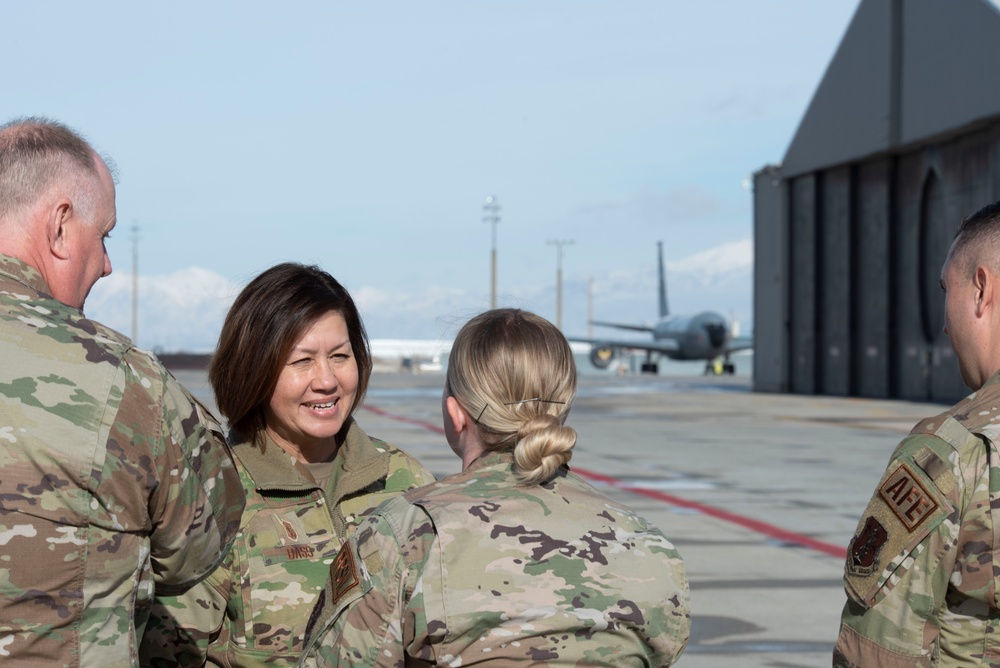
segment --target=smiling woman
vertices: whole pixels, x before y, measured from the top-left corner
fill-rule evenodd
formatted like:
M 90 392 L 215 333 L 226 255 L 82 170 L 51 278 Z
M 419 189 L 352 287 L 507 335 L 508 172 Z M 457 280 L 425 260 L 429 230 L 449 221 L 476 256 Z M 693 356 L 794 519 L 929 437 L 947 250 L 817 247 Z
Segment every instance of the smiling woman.
M 253 666 L 274 662 L 293 665 L 301 652 L 307 619 L 326 581 L 333 557 L 364 516 L 381 501 L 433 480 L 424 467 L 397 448 L 366 435 L 351 417 L 366 393 L 372 365 L 367 336 L 352 297 L 332 276 L 316 267 L 285 263 L 266 270 L 243 289 L 228 313 L 208 375 L 220 410 L 231 425 L 230 440 L 247 500 L 240 533 L 228 558 L 208 579 L 181 597 L 158 597 L 142 645 L 142 665 L 200 665 Z
M 353 352 L 344 316 L 336 311 L 329 311 L 314 322 L 294 345 L 280 374 L 265 412 L 266 433 L 275 443 L 302 462 L 325 462 L 335 455 L 338 447 L 336 438 L 353 407 L 359 383 L 358 365 Z

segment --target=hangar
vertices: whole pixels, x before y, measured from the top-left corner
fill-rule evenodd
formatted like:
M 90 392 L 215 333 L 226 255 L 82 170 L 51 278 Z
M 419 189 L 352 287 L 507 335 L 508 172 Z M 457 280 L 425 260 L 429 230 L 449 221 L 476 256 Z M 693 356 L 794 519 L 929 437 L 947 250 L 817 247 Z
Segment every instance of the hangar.
M 1000 198 L 1000 7 L 988 0 L 861 0 L 780 164 L 764 167 L 754 175 L 755 276 L 754 281 L 754 389 L 760 391 L 898 398 L 952 402 L 967 394 L 948 337 L 943 333 L 944 303 L 939 283 L 940 271 L 955 230 L 965 216 Z

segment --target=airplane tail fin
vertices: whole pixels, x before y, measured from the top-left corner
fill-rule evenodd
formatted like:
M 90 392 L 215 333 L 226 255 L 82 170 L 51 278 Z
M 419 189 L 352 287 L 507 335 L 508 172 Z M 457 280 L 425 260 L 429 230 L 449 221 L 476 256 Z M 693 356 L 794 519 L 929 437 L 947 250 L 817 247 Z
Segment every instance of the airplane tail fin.
M 658 244 L 659 274 L 659 316 L 661 319 L 667 316 L 669 313 L 667 301 L 666 286 L 665 271 L 663 257 L 663 243 L 661 240 Z

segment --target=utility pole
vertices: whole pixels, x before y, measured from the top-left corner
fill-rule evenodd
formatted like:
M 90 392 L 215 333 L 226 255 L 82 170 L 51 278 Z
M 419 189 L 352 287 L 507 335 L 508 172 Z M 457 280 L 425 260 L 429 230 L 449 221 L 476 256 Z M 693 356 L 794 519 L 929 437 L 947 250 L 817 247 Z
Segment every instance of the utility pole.
M 131 306 L 131 338 L 134 345 L 138 346 L 138 253 L 139 227 L 136 220 L 134 220 L 130 229 L 132 233 L 131 237 L 132 245 L 132 283 Z
M 561 332 L 562 328 L 562 255 L 563 247 L 574 244 L 574 240 L 548 240 L 546 244 L 556 246 L 557 250 L 557 257 L 556 300 L 557 327 Z
M 491 254 L 490 309 L 496 309 L 496 287 L 497 265 L 497 235 L 496 228 L 497 224 L 500 220 L 499 212 L 501 208 L 495 195 L 486 196 L 486 203 L 482 208 L 488 214 L 483 217 L 483 222 L 489 222 L 492 226 L 492 239 Z

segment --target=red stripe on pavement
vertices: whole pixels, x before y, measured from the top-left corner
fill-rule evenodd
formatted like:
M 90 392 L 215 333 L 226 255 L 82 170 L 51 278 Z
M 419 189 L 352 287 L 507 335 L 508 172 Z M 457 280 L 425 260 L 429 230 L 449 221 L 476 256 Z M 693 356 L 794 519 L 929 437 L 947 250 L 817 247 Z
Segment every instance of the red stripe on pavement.
M 814 539 L 804 535 L 783 529 L 777 526 L 655 490 L 647 489 L 616 478 L 573 466 L 572 470 L 582 477 L 603 483 L 616 488 L 682 508 L 686 508 L 745 528 L 778 541 L 807 548 L 841 559 L 846 558 L 846 548 Z M 363 408 L 383 417 L 423 428 L 436 433 L 445 433 L 441 427 L 421 420 L 409 418 L 391 413 L 377 407 L 365 404 Z
M 816 540 L 807 536 L 747 517 L 735 514 L 721 509 L 684 499 L 676 496 L 630 484 L 616 478 L 593 472 L 573 466 L 572 470 L 582 477 L 607 484 L 610 486 L 680 507 L 691 509 L 701 513 L 748 529 L 779 541 L 812 549 L 828 555 L 842 559 L 846 558 L 846 548 Z

